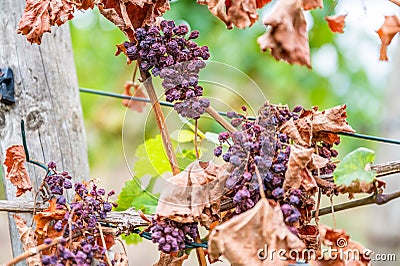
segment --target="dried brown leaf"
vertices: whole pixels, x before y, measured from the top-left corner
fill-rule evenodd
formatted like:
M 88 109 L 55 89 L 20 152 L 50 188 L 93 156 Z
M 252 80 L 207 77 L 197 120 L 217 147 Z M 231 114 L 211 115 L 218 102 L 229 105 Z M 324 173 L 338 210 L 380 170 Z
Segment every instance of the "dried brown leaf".
M 132 81 L 127 81 L 124 86 L 124 91 L 123 95 L 143 98 L 147 98 L 146 95 L 143 90 L 138 83 L 130 82 Z M 144 102 L 126 99 L 123 99 L 122 104 L 132 110 L 141 113 L 143 112 L 146 105 L 146 103 Z M 132 86 L 134 88 L 134 92 L 132 96 L 131 90 Z
M 313 192 L 317 187 L 317 185 L 314 179 L 311 175 L 306 166 L 312 161 L 312 155 L 314 152 L 314 148 L 306 148 L 297 145 L 293 145 L 290 152 L 287 170 L 285 174 L 285 178 L 283 186 L 284 190 L 295 189 L 302 187 L 307 191 Z
M 115 262 L 114 266 L 129 266 L 129 263 L 127 255 L 124 253 L 115 253 L 114 258 L 114 262 Z
M 306 246 L 306 249 L 311 249 L 315 251 L 319 251 L 321 246 L 320 238 L 319 233 L 318 226 L 309 224 L 303 226 L 298 229 L 298 233 L 299 237 L 303 242 Z M 308 259 L 310 258 L 306 258 L 304 259 Z
M 56 199 L 54 198 L 49 201 L 49 207 L 41 212 L 36 213 L 34 218 L 36 225 L 36 230 L 37 240 L 38 244 L 42 244 L 45 238 L 55 238 L 61 235 L 63 232 L 57 232 L 54 227 L 50 225 L 51 222 L 57 220 L 63 220 L 65 215 L 66 211 L 65 209 L 57 209 Z
M 308 163 L 307 167 L 309 170 L 320 169 L 324 167 L 328 164 L 329 160 L 321 156 L 314 153 L 312 155 L 312 160 Z
M 317 107 L 314 107 L 310 110 L 304 110 L 297 121 L 290 120 L 283 124 L 280 129 L 284 133 L 288 135 L 297 144 L 306 147 L 310 147 L 314 142 L 323 141 L 328 144 L 332 144 L 337 143 L 340 139 L 337 133 L 342 132 L 347 132 L 351 133 L 355 132 L 345 119 L 347 118 L 346 111 L 346 105 L 340 105 L 320 112 Z
M 291 64 L 305 65 L 311 69 L 310 56 L 310 52 L 308 39 L 308 35 L 306 27 L 306 21 L 302 9 L 302 0 L 282 0 L 278 2 L 277 9 L 268 17 L 263 22 L 264 24 L 272 27 L 263 35 L 258 38 L 257 41 L 263 51 L 270 50 L 272 56 L 278 60 L 284 60 Z
M 271 203 L 266 199 L 261 199 L 253 208 L 232 218 L 226 222 L 216 227 L 211 233 L 209 239 L 209 258 L 211 262 L 216 261 L 222 255 L 226 257 L 232 265 L 250 265 L 254 266 L 261 265 L 288 265 L 288 261 L 279 260 L 275 255 L 271 260 L 269 256 L 266 260 L 260 260 L 258 257 L 259 250 L 267 246 L 269 250 L 273 249 L 278 250 L 283 249 L 289 252 L 289 250 L 302 250 L 304 246 L 303 242 L 296 236 L 290 232 L 285 224 L 280 206 L 275 203 Z
M 328 256 L 319 260 L 308 261 L 311 266 L 325 266 L 329 265 L 336 266 L 360 266 L 369 265 L 370 260 L 369 255 L 373 253 L 368 249 L 367 249 L 359 243 L 350 239 L 350 236 L 343 230 L 339 230 L 331 228 L 325 225 L 319 225 L 319 229 L 321 241 L 325 246 L 328 246 L 330 251 Z M 325 252 L 324 255 L 328 255 Z
M 285 134 L 294 141 L 294 143 L 298 144 L 302 146 L 309 147 L 311 144 L 312 135 L 311 128 L 311 120 L 309 119 L 302 119 L 296 122 L 296 124 L 292 117 L 291 119 L 283 124 L 279 130 L 280 131 Z
M 163 190 L 160 196 L 156 212 L 158 218 L 166 217 L 179 222 L 192 222 L 204 219 L 202 216 L 204 209 L 211 206 L 214 202 L 219 202 L 224 190 L 227 173 L 226 168 L 228 164 L 220 166 L 207 162 L 194 161 L 182 172 L 170 178 L 166 186 Z
M 179 257 L 175 256 L 171 254 L 167 254 L 163 252 L 160 252 L 160 258 L 158 262 L 153 265 L 154 266 L 182 266 L 183 262 L 187 259 L 188 259 L 188 255 L 186 254 L 183 255 Z
M 250 0 L 236 1 L 214 0 L 197 0 L 198 4 L 207 5 L 212 14 L 217 17 L 225 23 L 230 30 L 233 26 L 233 25 L 239 28 L 244 28 L 252 26 L 258 19 L 257 8 L 260 8 L 269 3 L 272 0 Z
M 98 4 L 100 13 L 123 31 L 130 41 L 135 41 L 134 35 L 135 29 L 155 23 L 157 17 L 161 16 L 170 8 L 169 1 L 165 0 L 100 0 Z
M 306 10 L 310 10 L 319 8 L 323 9 L 324 5 L 323 7 L 323 0 L 303 0 L 303 9 Z
M 385 16 L 385 20 L 383 24 L 379 30 L 377 32 L 382 42 L 380 50 L 380 56 L 379 60 L 386 61 L 388 60 L 387 53 L 387 47 L 391 42 L 394 37 L 400 30 L 400 20 L 398 16 L 394 15 L 392 16 Z
M 104 240 L 107 251 L 108 250 L 115 244 L 115 240 L 113 235 L 111 234 L 104 234 Z M 100 236 L 96 238 L 96 241 L 99 246 L 104 247 L 103 244 L 101 237 Z
M 347 116 L 346 111 L 346 105 L 344 104 L 327 109 L 321 112 L 317 111 L 313 114 L 312 123 L 313 139 L 316 141 L 320 141 L 322 140 L 328 143 L 330 142 L 326 140 L 327 137 L 323 135 L 318 136 L 317 134 L 326 132 L 329 133 L 336 133 L 343 132 L 354 133 L 355 131 L 348 123 L 346 120 Z
M 4 163 L 6 167 L 6 179 L 10 180 L 13 185 L 17 188 L 16 196 L 18 197 L 22 195 L 27 191 L 29 191 L 33 188 L 25 166 L 24 164 L 26 160 L 24 149 L 22 145 L 13 145 L 6 150 L 6 155 Z
M 328 23 L 328 25 L 332 32 L 339 33 L 344 33 L 345 19 L 347 15 L 348 14 L 342 14 L 340 15 L 326 16 L 325 19 Z
M 16 224 L 16 227 L 19 233 L 21 242 L 23 247 L 24 251 L 27 251 L 32 248 L 36 247 L 36 242 L 34 236 L 34 230 L 26 225 L 26 221 L 18 215 L 14 214 L 13 216 Z M 26 261 L 28 266 L 35 266 L 42 265 L 41 260 L 40 254 L 39 253 L 34 255 L 27 258 Z
M 360 181 L 358 180 L 354 181 L 348 186 L 340 185 L 342 186 L 337 187 L 337 191 L 340 193 L 344 194 L 348 193 L 350 199 L 353 198 L 355 193 L 368 193 L 368 194 L 372 193 L 377 190 L 375 189 L 378 188 L 384 187 L 386 186 L 386 182 L 378 178 L 374 178 L 376 182 L 370 183 L 368 183 L 364 181 Z
M 19 23 L 17 33 L 24 34 L 29 42 L 40 44 L 42 36 L 45 32 L 51 32 L 51 26 L 59 26 L 72 19 L 76 9 L 80 9 L 84 10 L 94 7 L 94 0 L 43 0 L 39 1 L 35 0 L 27 0 L 23 16 Z

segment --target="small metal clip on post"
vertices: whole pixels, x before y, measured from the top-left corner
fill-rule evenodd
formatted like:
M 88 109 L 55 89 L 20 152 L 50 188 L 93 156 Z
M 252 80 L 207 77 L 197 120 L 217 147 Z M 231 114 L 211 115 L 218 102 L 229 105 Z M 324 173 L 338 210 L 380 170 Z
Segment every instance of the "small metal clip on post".
M 0 102 L 5 104 L 7 105 L 11 105 L 15 103 L 14 86 L 14 81 L 13 72 L 11 68 L 1 68 L 0 71 Z

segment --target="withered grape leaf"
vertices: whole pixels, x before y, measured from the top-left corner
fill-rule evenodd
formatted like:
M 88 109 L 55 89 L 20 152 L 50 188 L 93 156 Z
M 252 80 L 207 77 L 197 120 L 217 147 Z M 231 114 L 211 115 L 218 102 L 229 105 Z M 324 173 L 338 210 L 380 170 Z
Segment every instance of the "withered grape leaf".
M 322 111 L 318 111 L 318 107 L 314 107 L 310 110 L 303 110 L 298 120 L 294 121 L 292 119 L 282 125 L 280 130 L 291 138 L 292 138 L 295 143 L 309 148 L 314 142 L 323 141 L 329 144 L 337 143 L 340 139 L 336 133 L 343 132 L 347 132 L 351 133 L 355 132 L 346 120 L 347 116 L 346 111 L 346 105 L 339 105 Z
M 316 111 L 313 115 L 312 123 L 313 129 L 313 136 L 314 140 L 317 137 L 315 133 L 322 132 L 329 132 L 333 133 L 342 132 L 347 132 L 352 133 L 356 131 L 350 126 L 346 120 L 347 116 L 346 111 L 346 105 L 344 104 L 327 109 L 323 111 Z
M 134 33 L 137 28 L 152 24 L 156 21 L 156 18 L 162 16 L 166 11 L 170 9 L 169 1 L 165 0 L 154 0 L 156 1 L 148 0 L 100 0 L 97 6 L 99 7 L 100 13 L 123 31 L 130 41 L 135 41 Z
M 24 164 L 26 160 L 24 149 L 22 145 L 13 145 L 6 150 L 6 155 L 4 163 L 6 167 L 6 179 L 10 180 L 13 185 L 17 188 L 16 196 L 18 197 L 22 195 L 27 191 L 29 191 L 33 188 L 25 166 Z
M 132 96 L 142 98 L 147 98 L 146 95 L 143 90 L 138 83 L 130 82 L 132 81 L 127 81 L 124 86 L 124 90 L 123 95 L 130 96 Z M 143 112 L 146 105 L 146 102 L 138 101 L 127 99 L 123 99 L 122 104 L 132 110 L 141 113 Z M 131 90 L 132 86 L 134 90 L 134 92 L 132 95 Z
M 253 208 L 234 217 L 222 224 L 215 227 L 210 235 L 208 244 L 209 250 L 208 254 L 211 262 L 216 261 L 222 255 L 227 258 L 232 265 L 289 265 L 288 261 L 279 260 L 277 255 L 272 258 L 268 257 L 265 261 L 259 259 L 259 250 L 263 249 L 267 246 L 269 250 L 278 250 L 282 249 L 287 251 L 294 250 L 301 251 L 304 247 L 304 243 L 295 235 L 289 231 L 284 221 L 282 212 L 279 205 L 273 202 L 270 203 L 267 199 L 261 199 Z
M 263 35 L 258 38 L 257 41 L 263 51 L 270 50 L 272 56 L 277 60 L 284 60 L 291 64 L 305 65 L 311 69 L 310 52 L 306 22 L 302 9 L 302 0 L 280 0 L 277 4 L 278 6 L 274 12 L 264 19 L 263 23 L 267 26 L 271 26 L 271 28 Z
M 16 227 L 19 233 L 21 242 L 24 250 L 27 251 L 31 249 L 36 247 L 36 243 L 35 239 L 34 230 L 26 225 L 26 221 L 18 215 L 14 214 L 13 216 L 16 224 Z M 29 266 L 33 266 L 42 265 L 41 260 L 40 254 L 38 252 L 37 254 L 26 258 L 27 265 Z
M 43 0 L 39 1 L 35 0 L 27 0 L 23 16 L 19 23 L 17 33 L 20 33 L 26 36 L 27 40 L 32 43 L 41 44 L 42 35 L 46 32 L 51 32 L 51 26 L 59 26 L 72 19 L 75 9 L 80 9 L 85 10 L 89 8 L 93 8 L 94 4 L 94 0 L 86 0 L 82 1 L 76 0 Z
M 36 226 L 36 233 L 38 244 L 42 244 L 45 238 L 55 238 L 61 235 L 62 233 L 55 230 L 53 226 L 49 226 L 49 223 L 55 220 L 63 220 L 65 215 L 66 211 L 65 209 L 57 209 L 56 198 L 52 198 L 49 202 L 49 207 L 42 211 L 35 214 L 34 219 Z
M 375 157 L 375 151 L 362 147 L 361 147 L 346 155 L 339 164 L 336 168 L 333 173 L 334 179 L 335 184 L 339 186 L 342 185 L 346 186 L 350 186 L 353 181 L 363 181 L 367 183 L 373 182 L 376 174 L 370 169 L 370 163 L 374 161 Z
M 182 266 L 184 261 L 188 259 L 188 255 L 187 254 L 183 254 L 183 255 L 179 257 L 175 256 L 172 254 L 167 254 L 163 252 L 160 252 L 160 257 L 159 261 L 154 264 L 153 266 Z
M 307 147 L 311 146 L 312 134 L 312 128 L 311 117 L 304 117 L 306 118 L 299 119 L 295 122 L 292 118 L 281 126 L 280 131 L 284 133 L 289 137 L 297 144 L 302 146 Z
M 369 256 L 373 253 L 368 249 L 359 243 L 350 239 L 350 237 L 344 230 L 334 229 L 329 227 L 325 225 L 319 225 L 320 238 L 322 243 L 329 248 L 330 253 L 324 252 L 322 256 L 317 258 L 319 260 L 312 260 L 308 262 L 312 266 L 367 266 L 371 260 Z
M 385 20 L 383 25 L 381 27 L 377 32 L 381 40 L 380 56 L 379 59 L 383 61 L 387 61 L 388 60 L 387 53 L 387 47 L 391 42 L 394 37 L 400 30 L 400 20 L 398 16 L 394 15 L 392 16 L 385 16 Z
M 310 10 L 318 8 L 322 8 L 321 9 L 324 7 L 323 4 L 323 0 L 302 0 L 303 2 L 303 9 L 306 10 Z
M 225 23 L 229 29 L 233 28 L 233 25 L 239 28 L 244 28 L 252 26 L 258 19 L 257 8 L 260 8 L 269 3 L 272 0 L 248 0 L 236 1 L 214 0 L 197 0 L 198 4 L 207 5 L 212 14 L 217 17 Z
M 312 155 L 314 152 L 314 148 L 306 148 L 299 146 L 293 145 L 289 156 L 288 167 L 285 176 L 283 187 L 285 190 L 289 190 L 291 188 L 296 189 L 301 187 L 299 186 L 303 186 L 306 191 L 312 191 L 316 189 L 317 185 L 315 181 L 309 172 L 307 166 L 313 159 Z
M 339 33 L 344 33 L 345 19 L 347 15 L 348 14 L 342 14 L 340 15 L 326 16 L 325 19 L 327 21 L 328 25 L 332 32 Z
M 208 162 L 201 162 L 197 160 L 187 166 L 185 170 L 178 174 L 168 179 L 159 199 L 156 211 L 157 218 L 168 218 L 182 223 L 195 221 L 205 219 L 201 217 L 205 208 L 211 206 L 214 202 L 219 202 L 224 190 L 227 173 L 226 168 L 228 164 L 218 166 Z

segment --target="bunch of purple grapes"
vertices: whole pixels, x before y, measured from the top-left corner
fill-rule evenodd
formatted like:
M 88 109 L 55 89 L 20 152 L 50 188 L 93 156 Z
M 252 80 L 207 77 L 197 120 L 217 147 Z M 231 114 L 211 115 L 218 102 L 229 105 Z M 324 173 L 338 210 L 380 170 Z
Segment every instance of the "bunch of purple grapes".
M 104 260 L 106 249 L 98 245 L 96 241 L 99 231 L 97 227 L 97 223 L 106 218 L 108 213 L 118 204 L 109 201 L 109 197 L 115 194 L 114 189 L 107 193 L 103 188 L 99 188 L 93 182 L 89 188 L 83 183 L 78 182 L 74 184 L 76 202 L 68 204 L 66 198 L 63 194 L 65 189 L 72 189 L 71 176 L 66 172 L 58 173 L 54 161 L 48 164 L 49 171 L 45 178 L 45 185 L 49 187 L 52 197 L 56 197 L 57 208 L 67 210 L 62 220 L 58 220 L 54 222 L 53 227 L 56 231 L 62 233 L 62 238 L 57 247 L 54 255 L 42 255 L 42 263 L 45 265 L 68 265 L 72 264 L 83 265 L 91 265 L 93 259 Z M 85 238 L 78 243 L 74 240 L 73 246 L 67 246 L 67 239 L 71 237 L 81 236 L 82 232 L 85 232 Z M 47 245 L 53 241 L 48 238 L 44 241 Z M 103 262 L 99 261 L 100 265 L 107 265 Z
M 169 219 L 165 219 L 161 221 L 157 221 L 153 219 L 152 224 L 148 230 L 150 230 L 153 243 L 157 243 L 160 251 L 167 253 L 177 252 L 186 248 L 185 241 L 189 241 L 191 242 L 195 240 L 197 236 L 197 223 L 179 223 Z
M 204 109 L 209 106 L 209 101 L 205 99 L 200 100 L 204 89 L 198 85 L 199 71 L 207 65 L 203 62 L 211 56 L 207 46 L 200 47 L 194 40 L 199 36 L 199 32 L 195 31 L 189 32 L 186 25 L 175 25 L 174 21 L 168 21 L 164 20 L 157 26 L 148 26 L 144 28 L 138 28 L 135 34 L 136 42 L 125 42 L 126 54 L 130 60 L 138 60 L 139 68 L 143 71 L 150 71 L 155 76 L 159 76 L 163 80 L 162 85 L 165 90 L 166 100 L 170 102 L 179 101 L 180 105 L 174 109 L 183 116 L 196 119 L 205 111 Z M 188 37 L 184 37 L 189 33 Z
M 57 167 L 55 162 L 51 162 L 49 163 L 48 164 L 48 169 L 49 171 L 45 178 L 45 182 L 47 185 L 51 193 L 57 195 L 63 195 L 64 191 L 64 189 L 71 189 L 72 187 L 71 177 L 67 171 L 64 171 L 60 173 L 57 172 Z
M 98 245 L 94 237 L 90 235 L 85 238 L 73 247 L 67 247 L 68 242 L 64 239 L 57 245 L 56 250 L 54 255 L 42 255 L 42 261 L 43 265 L 79 265 L 86 266 L 92 265 L 93 260 L 96 259 L 97 261 L 97 265 L 106 266 L 104 265 L 108 265 L 104 262 L 106 249 Z M 47 244 L 51 243 L 52 239 L 46 239 L 45 242 Z
M 317 151 L 320 156 L 329 160 L 329 161 L 325 167 L 319 169 L 319 174 L 317 170 L 313 170 L 312 173 L 314 175 L 325 175 L 332 174 L 336 167 L 336 165 L 335 164 L 331 162 L 331 158 L 335 158 L 339 155 L 338 154 L 337 150 L 333 149 L 333 145 L 322 142 L 323 143 L 317 145 Z
M 282 124 L 292 118 L 296 121 L 299 117 L 299 112 L 303 109 L 297 106 L 292 112 L 285 106 L 278 106 L 267 104 L 261 108 L 256 121 L 249 121 L 246 116 L 233 112 L 228 112 L 227 115 L 231 120 L 231 124 L 240 129 L 234 133 L 224 132 L 220 133 L 219 138 L 221 145 L 215 148 L 214 153 L 217 157 L 221 155 L 224 160 L 232 165 L 233 169 L 226 182 L 226 186 L 231 192 L 233 202 L 236 207 L 235 212 L 238 214 L 252 208 L 260 198 L 259 188 L 259 184 L 256 172 L 257 167 L 262 180 L 263 189 L 267 197 L 275 200 L 280 203 L 285 220 L 291 230 L 295 232 L 294 224 L 300 219 L 301 215 L 299 209 L 304 205 L 303 192 L 299 189 L 286 191 L 282 188 L 284 180 L 290 153 L 290 148 L 289 139 L 286 134 L 276 131 Z M 229 146 L 227 152 L 222 155 L 222 143 L 227 143 Z M 246 107 L 242 107 L 242 111 L 246 111 Z

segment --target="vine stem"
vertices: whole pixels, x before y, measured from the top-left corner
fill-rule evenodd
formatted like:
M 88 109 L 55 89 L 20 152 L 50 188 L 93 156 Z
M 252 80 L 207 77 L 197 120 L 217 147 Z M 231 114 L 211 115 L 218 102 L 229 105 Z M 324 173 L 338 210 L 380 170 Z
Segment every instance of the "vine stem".
M 31 248 L 18 256 L 14 258 L 10 261 L 5 264 L 7 266 L 11 266 L 16 264 L 21 261 L 26 259 L 37 254 L 42 251 L 51 247 L 59 243 L 63 238 L 64 237 L 60 237 L 53 239 L 53 241 L 49 244 L 42 244 L 38 246 Z
M 152 78 L 149 72 L 141 71 L 140 70 L 142 82 L 144 85 L 148 94 L 151 103 L 156 117 L 157 124 L 161 134 L 163 142 L 172 171 L 173 175 L 177 175 L 180 171 L 177 161 L 176 155 L 173 148 L 168 131 L 163 113 L 157 96 L 153 85 Z
M 157 124 L 161 134 L 163 142 L 172 171 L 172 175 L 176 175 L 180 173 L 180 171 L 175 153 L 172 145 L 163 113 L 157 96 L 154 87 L 150 73 L 147 71 L 140 71 L 141 75 L 142 82 L 144 85 L 148 94 L 151 103 L 156 117 Z M 202 248 L 196 248 L 196 252 L 198 260 L 199 266 L 206 266 L 205 254 Z M 140 64 L 139 60 L 137 64 Z
M 237 131 L 237 129 L 233 127 L 230 123 L 221 116 L 213 107 L 210 106 L 206 108 L 206 112 L 212 117 L 223 127 L 227 130 L 231 132 L 233 132 Z
M 400 191 L 396 191 L 396 192 L 385 194 L 382 193 L 374 194 L 370 196 L 360 199 L 347 202 L 335 205 L 332 208 L 331 206 L 323 208 L 319 210 L 319 216 L 326 215 L 332 212 L 332 209 L 335 213 L 336 212 L 362 206 L 369 205 L 373 204 L 382 205 L 389 202 L 390 201 L 400 197 Z M 315 212 L 313 212 L 313 217 L 315 214 Z

